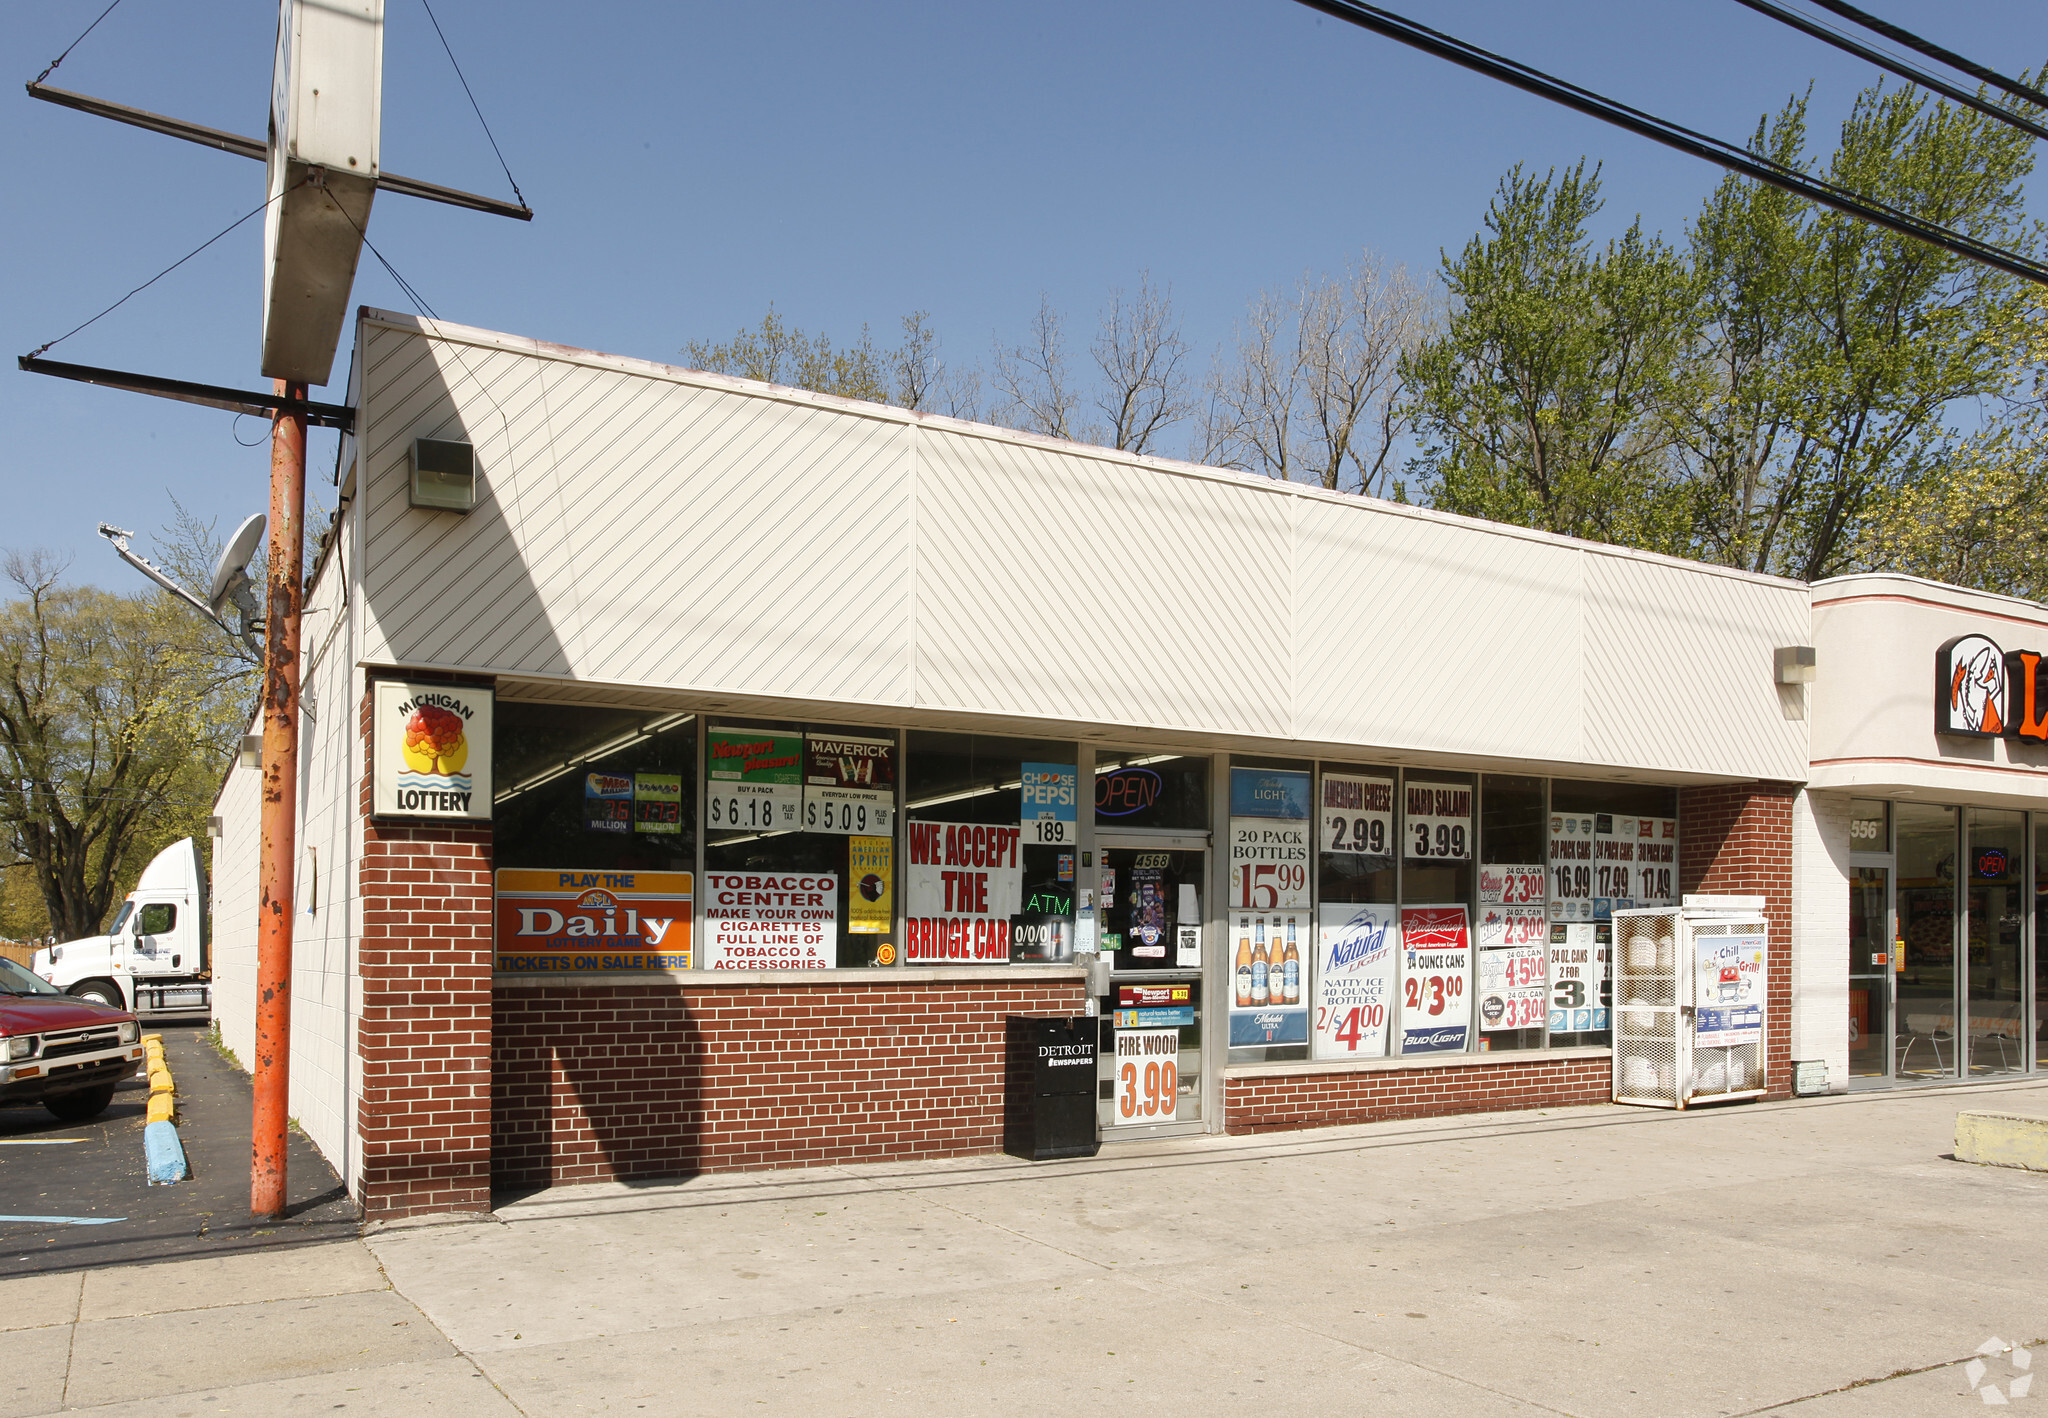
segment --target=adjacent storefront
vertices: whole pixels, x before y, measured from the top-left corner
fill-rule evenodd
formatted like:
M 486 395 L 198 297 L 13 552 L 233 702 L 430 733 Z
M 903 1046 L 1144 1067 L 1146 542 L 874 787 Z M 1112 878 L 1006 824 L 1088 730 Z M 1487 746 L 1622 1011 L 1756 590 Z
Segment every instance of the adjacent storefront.
M 308 746 L 300 788 L 308 899 L 296 931 L 302 979 L 348 979 L 344 994 L 306 989 L 294 1038 L 294 1107 L 373 1214 L 485 1206 L 494 1187 L 993 1150 L 1001 1141 L 1005 1018 L 1085 1015 L 1098 1021 L 1096 1120 L 1104 1142 L 1605 1099 L 1612 1091 L 1614 913 L 1712 890 L 1764 897 L 1774 931 L 1792 931 L 1791 815 L 1809 764 L 1804 692 L 1774 675 L 1774 659 L 1811 636 L 1805 586 L 1306 488 L 370 312 L 360 323 L 339 521 L 309 593 Z M 472 511 L 413 505 L 407 473 L 419 438 L 473 445 L 480 489 Z M 219 900 L 254 870 L 253 798 L 237 777 L 223 793 Z M 222 907 L 222 1030 L 239 1038 L 244 927 Z M 1789 1009 L 1789 951 L 1771 953 L 1768 1008 Z M 1766 1087 L 1788 1086 L 1779 1042 Z
M 2042 647 L 2048 647 L 2048 611 L 2032 603 L 1900 577 L 1865 576 L 1815 586 L 1816 644 L 1822 656 L 1858 666 L 1856 676 L 1818 681 L 1812 782 L 1817 832 L 1830 838 L 1846 874 L 1843 1019 L 1830 1032 L 1824 1017 L 1811 1021 L 1814 1051 L 1836 1046 L 1850 1079 L 1861 1085 L 1917 1083 L 2029 1073 L 2048 1065 L 2048 937 L 2041 915 L 2048 877 L 2048 789 L 2048 689 L 2041 681 Z

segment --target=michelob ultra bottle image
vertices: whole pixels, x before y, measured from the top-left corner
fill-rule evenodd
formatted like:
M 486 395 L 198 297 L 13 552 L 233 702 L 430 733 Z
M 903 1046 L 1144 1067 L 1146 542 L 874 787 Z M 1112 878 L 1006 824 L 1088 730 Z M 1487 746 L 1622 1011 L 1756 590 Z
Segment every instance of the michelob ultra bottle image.
M 1260 918 L 1256 925 L 1256 936 L 1252 959 L 1251 1003 L 1253 1007 L 1263 1007 L 1269 1003 L 1269 991 L 1271 980 L 1270 961 L 1267 950 L 1264 919 Z
M 1286 948 L 1283 971 L 1284 1002 L 1290 1005 L 1299 1004 L 1301 997 L 1301 963 L 1297 948 L 1294 922 L 1290 919 L 1288 924 Z
M 1235 1002 L 1239 1008 L 1249 1008 L 1252 1001 L 1253 963 L 1249 935 L 1241 934 L 1234 961 Z

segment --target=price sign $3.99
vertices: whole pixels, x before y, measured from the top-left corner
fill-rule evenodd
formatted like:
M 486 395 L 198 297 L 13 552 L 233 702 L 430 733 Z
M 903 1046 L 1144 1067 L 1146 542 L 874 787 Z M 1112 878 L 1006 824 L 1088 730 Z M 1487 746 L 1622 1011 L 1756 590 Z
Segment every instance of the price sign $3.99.
M 1178 1076 L 1176 1059 L 1169 1058 L 1128 1059 L 1120 1060 L 1116 1073 L 1115 1096 L 1116 1121 L 1120 1123 L 1174 1122 L 1177 1109 Z

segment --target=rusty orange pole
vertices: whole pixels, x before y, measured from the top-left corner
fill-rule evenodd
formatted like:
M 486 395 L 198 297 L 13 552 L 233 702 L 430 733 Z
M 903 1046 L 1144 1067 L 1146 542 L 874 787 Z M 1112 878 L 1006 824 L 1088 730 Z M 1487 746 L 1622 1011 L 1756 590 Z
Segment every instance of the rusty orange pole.
M 262 798 L 260 814 L 259 915 L 252 1136 L 251 1214 L 260 1218 L 280 1218 L 286 1209 L 286 1145 L 288 1112 L 299 690 L 299 652 L 303 572 L 302 560 L 307 424 L 305 414 L 280 412 L 273 416 L 263 703 Z M 304 401 L 307 384 L 276 380 L 277 395 Z

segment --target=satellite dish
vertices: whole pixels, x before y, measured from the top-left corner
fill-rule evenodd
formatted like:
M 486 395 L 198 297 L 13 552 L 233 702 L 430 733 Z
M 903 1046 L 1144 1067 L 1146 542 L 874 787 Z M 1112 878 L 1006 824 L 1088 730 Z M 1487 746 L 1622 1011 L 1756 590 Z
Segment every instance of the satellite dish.
M 216 564 L 209 587 L 208 600 L 215 613 L 219 615 L 232 594 L 237 577 L 245 576 L 246 569 L 263 534 L 266 521 L 265 514 L 257 513 L 247 518 L 229 541 Z

